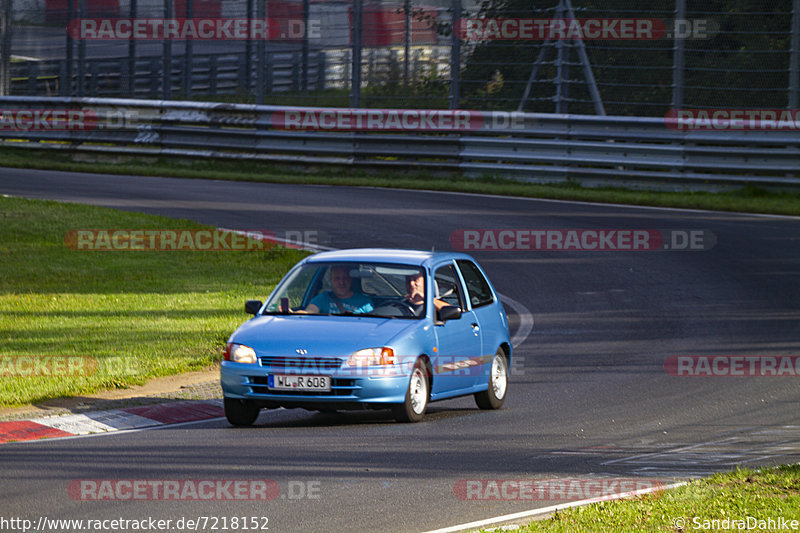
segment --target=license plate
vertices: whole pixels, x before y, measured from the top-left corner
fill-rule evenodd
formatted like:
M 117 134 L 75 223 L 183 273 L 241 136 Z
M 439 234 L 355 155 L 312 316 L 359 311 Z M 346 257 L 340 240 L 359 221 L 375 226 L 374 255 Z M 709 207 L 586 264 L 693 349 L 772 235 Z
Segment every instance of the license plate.
M 301 375 L 282 375 L 270 374 L 268 378 L 268 385 L 270 389 L 277 390 L 310 391 L 330 391 L 331 385 L 331 378 L 327 376 Z

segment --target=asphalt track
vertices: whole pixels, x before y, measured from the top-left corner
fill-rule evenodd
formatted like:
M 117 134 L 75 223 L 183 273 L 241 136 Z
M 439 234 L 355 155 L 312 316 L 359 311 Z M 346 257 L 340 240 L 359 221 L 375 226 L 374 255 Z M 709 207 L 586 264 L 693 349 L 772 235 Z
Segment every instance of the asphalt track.
M 562 498 L 496 501 L 459 499 L 453 489 L 462 480 L 618 477 L 670 481 L 736 468 L 800 461 L 799 377 L 674 377 L 665 372 L 665 361 L 675 355 L 800 355 L 800 220 L 794 218 L 588 204 L 432 192 L 167 179 L 0 169 L 0 193 L 72 201 L 185 218 L 228 228 L 318 231 L 324 244 L 332 247 L 378 246 L 451 249 L 450 236 L 460 229 L 647 229 L 712 232 L 717 241 L 711 249 L 696 251 L 473 251 L 501 293 L 528 308 L 536 325 L 516 351 L 509 396 L 502 411 L 487 412 L 476 409 L 471 397 L 432 404 L 424 423 L 396 425 L 385 412 L 325 415 L 296 410 L 264 411 L 253 429 L 233 429 L 223 419 L 140 432 L 0 446 L 0 517 L 94 518 L 268 517 L 270 531 L 423 531 L 558 503 Z M 79 501 L 68 495 L 69 482 L 84 479 L 266 479 L 278 482 L 282 496 L 270 502 Z M 310 489 L 316 498 L 299 497 Z

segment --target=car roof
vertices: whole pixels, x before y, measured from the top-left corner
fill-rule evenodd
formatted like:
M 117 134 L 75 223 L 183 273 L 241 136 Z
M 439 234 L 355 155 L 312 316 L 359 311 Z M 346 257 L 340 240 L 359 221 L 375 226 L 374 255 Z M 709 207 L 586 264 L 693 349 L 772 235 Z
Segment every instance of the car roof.
M 379 262 L 388 262 L 424 266 L 441 260 L 454 259 L 473 259 L 466 254 L 451 252 L 444 252 L 402 249 L 372 248 L 361 248 L 321 252 L 307 258 L 305 262 L 348 261 Z

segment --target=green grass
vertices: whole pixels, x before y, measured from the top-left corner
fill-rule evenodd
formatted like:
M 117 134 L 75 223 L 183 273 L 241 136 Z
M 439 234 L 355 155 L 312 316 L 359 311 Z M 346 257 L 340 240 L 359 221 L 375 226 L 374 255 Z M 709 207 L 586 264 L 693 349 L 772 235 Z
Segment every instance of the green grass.
M 69 154 L 39 150 L 5 148 L 0 148 L 0 166 L 114 174 L 197 178 L 298 184 L 323 184 L 451 191 L 511 196 L 696 209 L 777 214 L 800 216 L 800 190 L 776 190 L 753 187 L 721 192 L 669 192 L 607 187 L 603 188 L 585 188 L 573 183 L 547 185 L 526 183 L 505 179 L 487 177 L 475 179 L 426 173 L 400 173 L 385 171 L 368 172 L 345 168 L 297 168 L 241 161 L 203 160 L 190 161 L 173 159 L 155 158 L 143 160 L 134 158 L 99 159 L 90 161 L 74 161 Z
M 518 530 L 523 533 L 545 532 L 644 531 L 670 532 L 687 531 L 713 531 L 725 529 L 725 523 L 711 520 L 746 520 L 751 517 L 757 521 L 782 518 L 800 522 L 800 464 L 766 469 L 761 471 L 743 470 L 712 476 L 672 490 L 642 496 L 635 499 L 606 502 L 561 511 L 546 519 L 534 522 Z M 736 530 L 729 523 L 728 530 Z M 774 531 L 774 525 L 765 529 Z M 754 530 L 766 530 L 759 527 Z
M 230 333 L 248 317 L 242 310 L 245 298 L 264 298 L 284 273 L 305 254 L 279 248 L 251 251 L 79 251 L 68 248 L 63 237 L 71 229 L 148 229 L 209 228 L 192 222 L 88 206 L 0 197 L 0 370 L 14 358 L 3 356 L 84 357 L 93 362 L 94 372 L 72 376 L 21 376 L 19 364 L 0 378 L 0 405 L 16 405 L 143 383 L 149 378 L 202 369 L 221 359 L 221 349 Z

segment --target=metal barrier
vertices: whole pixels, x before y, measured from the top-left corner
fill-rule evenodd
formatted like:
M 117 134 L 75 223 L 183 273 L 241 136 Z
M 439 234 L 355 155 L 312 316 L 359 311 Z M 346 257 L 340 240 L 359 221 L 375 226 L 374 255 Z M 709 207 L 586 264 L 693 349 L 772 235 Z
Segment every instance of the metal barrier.
M 534 182 L 555 182 L 572 180 L 589 185 L 634 184 L 657 188 L 715 188 L 733 185 L 800 186 L 800 137 L 795 130 L 751 131 L 716 122 L 716 129 L 684 130 L 666 119 L 469 111 L 394 110 L 284 107 L 210 103 L 89 98 L 0 97 L 0 143 L 4 146 L 114 156 L 156 156 L 231 159 L 314 166 L 333 165 L 354 168 L 386 168 L 405 171 L 424 170 L 470 176 L 499 176 Z
M 91 58 L 86 60 L 82 78 L 68 73 L 64 60 L 21 61 L 10 64 L 11 94 L 35 96 L 66 96 L 78 88 L 95 97 L 116 98 L 160 98 L 164 87 L 163 56 L 149 56 L 131 60 L 127 58 Z M 350 79 L 350 49 L 311 50 L 306 67 L 303 71 L 301 50 L 267 50 L 264 55 L 264 80 L 260 88 L 264 94 L 290 93 L 304 97 L 301 91 L 304 83 L 309 92 L 348 88 Z M 193 53 L 190 71 L 186 72 L 186 57 L 179 55 L 173 56 L 169 86 L 172 94 L 203 95 L 208 98 L 223 95 L 247 96 L 255 91 L 257 64 L 246 62 L 245 53 Z M 402 66 L 397 49 L 385 48 L 364 49 L 363 85 L 367 88 L 388 77 Z M 410 60 L 410 76 L 414 82 L 427 77 L 448 65 L 447 47 L 419 46 L 413 48 Z M 130 68 L 134 70 L 135 76 L 128 75 Z

